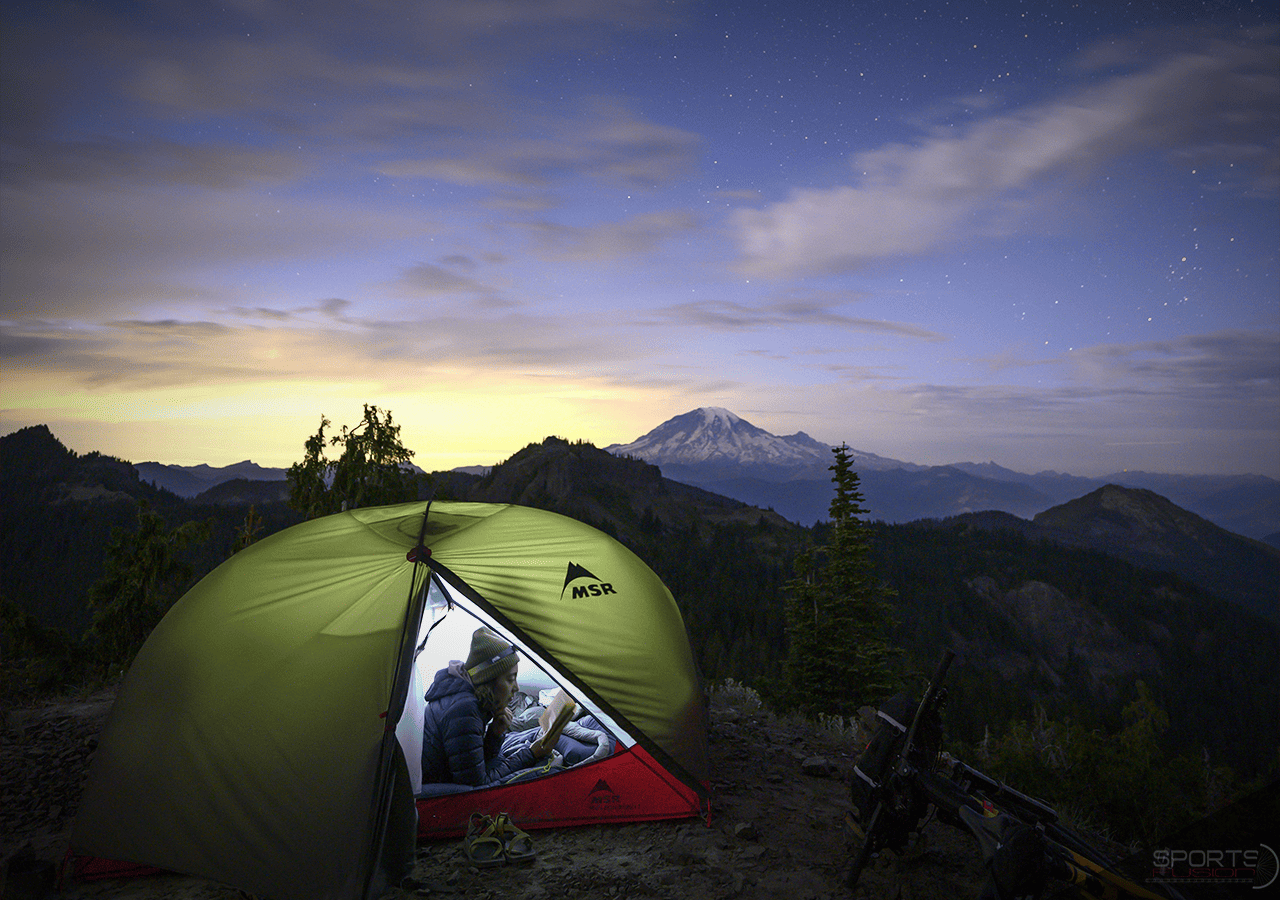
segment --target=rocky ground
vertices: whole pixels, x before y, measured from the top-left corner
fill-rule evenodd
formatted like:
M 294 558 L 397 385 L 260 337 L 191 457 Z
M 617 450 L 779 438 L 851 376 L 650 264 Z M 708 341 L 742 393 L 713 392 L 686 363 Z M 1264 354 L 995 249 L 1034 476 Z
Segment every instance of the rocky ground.
M 759 706 L 751 694 L 738 690 L 713 694 L 710 739 L 715 805 L 711 824 L 692 821 L 534 831 L 538 856 L 532 863 L 479 870 L 470 865 L 458 840 L 421 844 L 411 887 L 392 889 L 383 900 L 412 897 L 519 898 L 764 898 L 784 900 L 851 896 L 843 886 L 851 837 L 844 823 L 854 735 L 820 730 L 797 719 L 779 717 Z M 242 891 L 202 879 L 171 875 L 51 886 L 50 880 L 64 856 L 88 764 L 113 696 L 110 692 L 36 708 L 5 711 L 0 749 L 0 838 L 7 879 L 0 893 L 4 900 L 42 897 L 156 900 L 246 900 Z M 982 877 L 976 844 L 967 836 L 935 824 L 926 830 L 927 848 L 904 860 L 887 854 L 864 874 L 855 897 L 901 900 L 951 900 L 975 896 Z

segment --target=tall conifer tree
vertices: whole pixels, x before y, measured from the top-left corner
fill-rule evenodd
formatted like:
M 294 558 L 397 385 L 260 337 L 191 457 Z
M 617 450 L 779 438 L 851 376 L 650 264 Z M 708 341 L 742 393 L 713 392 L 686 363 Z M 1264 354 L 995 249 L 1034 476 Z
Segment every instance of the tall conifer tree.
M 827 546 L 806 552 L 797 562 L 797 577 L 787 584 L 787 622 L 789 648 L 786 671 L 790 703 L 806 714 L 852 715 L 861 705 L 874 704 L 892 692 L 896 684 L 895 663 L 899 651 L 890 645 L 888 637 L 892 623 L 891 590 L 875 575 L 870 554 L 870 530 L 861 517 L 865 515 L 859 477 L 853 470 L 848 446 L 833 448 L 835 461 L 831 468 L 836 493 L 830 505 L 831 535 Z

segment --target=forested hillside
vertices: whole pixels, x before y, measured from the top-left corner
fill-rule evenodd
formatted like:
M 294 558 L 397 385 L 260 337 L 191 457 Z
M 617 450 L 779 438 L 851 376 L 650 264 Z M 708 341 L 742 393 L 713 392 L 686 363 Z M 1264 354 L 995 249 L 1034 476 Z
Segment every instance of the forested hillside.
M 1009 717 L 1030 718 L 1036 704 L 1054 718 L 1069 717 L 1089 727 L 1118 730 L 1121 708 L 1135 697 L 1135 682 L 1143 681 L 1170 718 L 1169 743 L 1185 750 L 1208 747 L 1218 761 L 1253 770 L 1273 764 L 1279 735 L 1276 712 L 1280 705 L 1275 659 L 1280 658 L 1280 642 L 1273 624 L 1173 574 L 1147 570 L 1099 552 L 1030 539 L 1012 530 L 989 530 L 960 520 L 876 527 L 874 549 L 882 574 L 899 592 L 900 640 L 923 665 L 941 645 L 958 650 L 963 662 L 953 677 L 949 723 L 971 741 Z
M 189 550 L 188 560 L 197 575 L 206 573 L 230 555 L 235 536 L 248 514 L 249 504 L 190 501 L 141 481 L 131 463 L 95 453 L 77 455 L 69 450 L 44 426 L 34 426 L 0 437 L 0 598 L 14 609 L 30 615 L 39 623 L 78 637 L 89 626 L 90 616 L 85 600 L 89 587 L 103 575 L 105 555 L 114 529 L 137 530 L 139 502 L 144 504 L 172 527 L 187 521 L 206 521 L 212 526 L 209 540 Z M 300 521 L 302 517 L 278 501 L 254 505 L 264 535 Z
M 1141 679 L 1171 718 L 1166 740 L 1180 752 L 1209 753 L 1249 773 L 1275 764 L 1278 636 L 1274 626 L 1176 575 L 1156 573 L 1101 553 L 1026 536 L 989 521 L 959 520 L 872 527 L 872 552 L 880 574 L 896 593 L 897 631 L 909 672 L 927 673 L 944 645 L 959 651 L 948 721 L 958 737 L 973 741 L 1040 706 L 1054 716 L 1113 731 Z M 801 549 L 824 541 L 823 525 L 807 530 L 765 511 L 663 478 L 654 465 L 614 457 L 588 444 L 550 438 L 521 451 L 484 477 L 442 472 L 422 478 L 420 497 L 529 504 L 571 515 L 616 536 L 648 562 L 670 587 L 681 607 L 696 657 L 708 680 L 734 679 L 774 694 L 787 648 L 783 611 L 784 588 Z M 265 496 L 243 485 L 209 504 L 194 503 L 140 483 L 130 465 L 103 456 L 72 454 L 42 427 L 0 438 L 0 522 L 4 534 L 0 594 L 10 620 L 18 613 L 77 640 L 88 623 L 85 595 L 101 574 L 111 529 L 136 527 L 138 502 L 145 502 L 171 522 L 210 520 L 212 538 L 188 554 L 196 578 L 228 557 L 250 509 L 238 500 Z M 254 505 L 262 536 L 301 519 L 279 501 Z

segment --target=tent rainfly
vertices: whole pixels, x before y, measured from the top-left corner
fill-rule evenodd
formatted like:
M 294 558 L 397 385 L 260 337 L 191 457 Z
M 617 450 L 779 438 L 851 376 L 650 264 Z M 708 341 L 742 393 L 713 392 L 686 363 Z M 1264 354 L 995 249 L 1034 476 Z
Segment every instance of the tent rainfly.
M 681 616 L 670 592 L 647 566 L 618 542 L 591 527 L 554 513 L 525 507 L 472 503 L 419 502 L 345 512 L 296 525 L 249 546 L 211 572 L 172 607 L 140 651 L 121 687 L 98 747 L 72 836 L 72 876 L 119 875 L 123 862 L 205 877 L 277 900 L 350 900 L 379 896 L 385 884 L 385 860 L 403 856 L 416 838 L 461 834 L 470 813 L 506 810 L 525 828 L 700 816 L 709 813 L 705 705 Z M 468 791 L 421 784 L 420 755 L 425 685 L 450 658 L 465 658 L 470 631 L 485 623 L 513 640 L 521 654 L 521 690 L 563 688 L 613 733 L 613 755 L 542 778 Z

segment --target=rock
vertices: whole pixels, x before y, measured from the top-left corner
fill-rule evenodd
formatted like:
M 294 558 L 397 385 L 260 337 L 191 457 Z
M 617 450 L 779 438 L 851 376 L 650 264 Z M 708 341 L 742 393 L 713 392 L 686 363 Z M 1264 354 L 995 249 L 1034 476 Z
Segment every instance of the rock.
M 753 823 L 747 822 L 740 822 L 735 825 L 733 830 L 736 837 L 740 839 L 755 841 L 758 837 L 758 833 Z
M 678 837 L 666 853 L 667 859 L 679 865 L 688 866 L 705 865 L 707 862 L 706 849 L 697 846 L 686 837 Z
M 811 757 L 804 760 L 801 766 L 802 771 L 807 775 L 823 778 L 833 778 L 836 774 L 836 766 L 824 757 Z
M 3 881 L 0 879 L 0 887 L 4 888 L 4 897 L 14 900 L 39 900 L 49 895 L 54 887 L 56 879 L 56 870 L 53 862 L 36 858 L 28 848 L 25 847 L 6 861 Z

